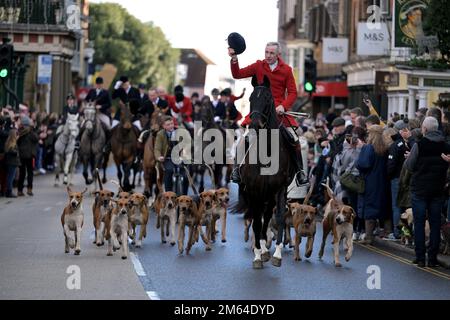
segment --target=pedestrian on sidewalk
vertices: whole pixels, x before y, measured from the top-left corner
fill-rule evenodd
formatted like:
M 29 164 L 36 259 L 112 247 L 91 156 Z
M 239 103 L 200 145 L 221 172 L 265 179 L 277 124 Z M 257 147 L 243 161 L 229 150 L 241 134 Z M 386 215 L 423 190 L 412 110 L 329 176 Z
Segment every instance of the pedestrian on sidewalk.
M 391 137 L 394 143 L 390 145 L 388 153 L 388 164 L 387 162 L 388 175 L 391 185 L 392 208 L 393 214 L 394 237 L 399 240 L 400 236 L 400 231 L 397 227 L 400 221 L 400 216 L 405 208 L 401 208 L 397 203 L 397 199 L 399 191 L 399 184 L 401 171 L 405 160 L 405 154 L 411 150 L 411 142 L 410 144 L 411 133 L 409 129 L 409 124 L 408 119 L 402 119 L 395 122 L 394 127 L 397 133 Z
M 33 197 L 33 160 L 36 156 L 36 152 L 39 139 L 31 124 L 30 118 L 26 116 L 21 116 L 21 125 L 19 129 L 19 136 L 17 144 L 18 144 L 20 160 L 20 166 L 18 188 L 18 196 L 24 196 L 23 190 L 25 177 L 27 177 L 27 194 Z
M 426 117 L 422 124 L 422 132 L 424 136 L 421 140 L 416 143 L 409 154 L 405 164 L 408 170 L 412 172 L 411 184 L 412 202 L 412 207 L 414 219 L 414 231 L 415 249 L 416 257 L 414 261 L 419 267 L 425 267 L 426 246 L 425 245 L 425 226 L 426 214 L 428 211 L 428 217 L 430 228 L 430 235 L 428 251 L 428 267 L 437 267 L 437 255 L 439 251 L 440 239 L 441 212 L 445 199 L 445 191 L 446 175 L 449 165 L 442 157 L 443 154 L 450 154 L 450 146 L 445 142 L 445 138 L 439 130 L 439 124 L 435 117 Z
M 16 169 L 20 166 L 19 153 L 17 142 L 17 129 L 10 129 L 8 137 L 6 141 L 4 149 L 5 151 L 5 161 L 7 176 L 6 197 L 11 198 L 15 198 L 18 196 L 13 193 L 13 185 L 16 174 Z
M 363 244 L 373 244 L 373 234 L 376 224 L 376 220 L 380 219 L 384 219 L 387 211 L 387 192 L 388 188 L 387 171 L 387 147 L 383 138 L 383 128 L 379 125 L 372 125 L 368 130 L 368 135 L 367 144 L 362 147 L 356 166 L 365 179 L 365 188 L 364 193 L 359 195 L 358 200 L 358 217 L 365 220 L 365 224 L 366 236 Z

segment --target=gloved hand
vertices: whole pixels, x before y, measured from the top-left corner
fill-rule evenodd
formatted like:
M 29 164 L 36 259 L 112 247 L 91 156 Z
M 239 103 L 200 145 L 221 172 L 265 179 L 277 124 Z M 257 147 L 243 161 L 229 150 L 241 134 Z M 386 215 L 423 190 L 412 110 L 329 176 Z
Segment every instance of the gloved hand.
M 119 89 L 123 83 L 123 82 L 119 80 L 120 81 L 117 81 L 114 87 L 115 90 Z

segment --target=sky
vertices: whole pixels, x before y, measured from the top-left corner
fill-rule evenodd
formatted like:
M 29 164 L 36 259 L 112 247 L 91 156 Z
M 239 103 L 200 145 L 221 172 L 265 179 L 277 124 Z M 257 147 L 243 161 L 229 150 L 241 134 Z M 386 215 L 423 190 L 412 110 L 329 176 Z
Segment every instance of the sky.
M 229 58 L 227 52 L 228 45 L 225 38 L 232 32 L 238 32 L 246 39 L 247 50 L 239 58 L 241 68 L 260 59 L 264 59 L 264 51 L 266 43 L 277 40 L 278 17 L 277 0 L 91 0 L 90 3 L 100 3 L 111 2 L 120 4 L 131 14 L 143 22 L 153 21 L 155 25 L 160 27 L 174 48 L 195 48 L 201 51 L 219 67 L 219 71 L 222 76 L 231 77 L 231 73 L 229 69 Z

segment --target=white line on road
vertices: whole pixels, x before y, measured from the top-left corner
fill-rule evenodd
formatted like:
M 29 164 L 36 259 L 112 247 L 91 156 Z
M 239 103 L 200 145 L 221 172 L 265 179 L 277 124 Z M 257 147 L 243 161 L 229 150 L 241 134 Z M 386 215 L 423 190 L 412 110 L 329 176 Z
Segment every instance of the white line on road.
M 132 252 L 130 254 L 133 265 L 136 272 L 138 276 L 146 276 L 146 274 L 136 254 Z
M 154 291 L 148 291 L 146 292 L 150 299 L 153 300 L 161 300 L 158 294 Z
M 49 211 L 53 208 L 52 207 L 48 207 L 44 209 L 45 212 Z

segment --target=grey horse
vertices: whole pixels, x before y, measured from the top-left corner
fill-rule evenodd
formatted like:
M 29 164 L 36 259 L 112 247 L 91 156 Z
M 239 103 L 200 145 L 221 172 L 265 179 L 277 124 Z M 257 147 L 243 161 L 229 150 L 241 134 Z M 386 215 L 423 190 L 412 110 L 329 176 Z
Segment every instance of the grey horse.
M 82 125 L 82 133 L 80 141 L 80 147 L 79 152 L 80 160 L 83 166 L 83 176 L 87 185 L 91 184 L 94 180 L 97 184 L 97 181 L 94 176 L 95 169 L 101 167 L 103 159 L 103 149 L 106 142 L 106 136 L 100 120 L 97 116 L 97 111 L 94 103 L 89 103 L 84 108 L 84 121 Z M 89 177 L 88 169 L 90 164 L 91 177 Z
M 75 149 L 76 139 L 79 133 L 79 114 L 74 115 L 68 114 L 66 122 L 64 125 L 59 127 L 56 134 L 59 135 L 55 143 L 55 162 L 56 166 L 55 170 L 56 174 L 55 179 L 55 186 L 59 186 L 59 174 L 64 173 L 63 183 L 68 185 L 72 179 L 74 169 L 77 158 L 77 153 Z

